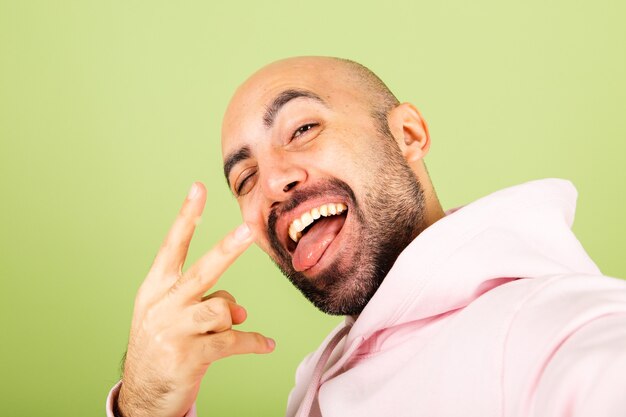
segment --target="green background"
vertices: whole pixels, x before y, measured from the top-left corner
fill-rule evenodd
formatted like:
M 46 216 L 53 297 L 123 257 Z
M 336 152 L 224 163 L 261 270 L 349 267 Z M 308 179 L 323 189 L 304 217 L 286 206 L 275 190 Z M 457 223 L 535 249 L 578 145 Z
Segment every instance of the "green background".
M 401 100 L 415 103 L 431 126 L 432 148 L 426 162 L 445 208 L 463 204 L 500 188 L 540 177 L 558 176 L 573 180 L 580 193 L 575 232 L 605 274 L 626 277 L 625 240 L 626 36 L 624 1 L 391 1 L 371 3 L 360 1 L 231 1 L 0 1 L 0 257 L 2 334 L 0 343 L 2 416 L 102 416 L 107 391 L 118 380 L 120 360 L 126 345 L 134 295 L 193 180 L 206 182 L 210 201 L 189 253 L 195 260 L 239 221 L 239 211 L 222 178 L 219 140 L 221 116 L 233 90 L 256 68 L 285 56 L 315 54 L 348 57 L 364 63 L 380 75 Z M 322 315 L 301 298 L 258 248 L 251 249 L 225 274 L 218 287 L 230 290 L 250 312 L 246 327 L 276 338 L 278 347 L 272 355 L 229 358 L 211 366 L 198 399 L 201 416 L 282 415 L 298 361 L 316 346 L 339 319 Z

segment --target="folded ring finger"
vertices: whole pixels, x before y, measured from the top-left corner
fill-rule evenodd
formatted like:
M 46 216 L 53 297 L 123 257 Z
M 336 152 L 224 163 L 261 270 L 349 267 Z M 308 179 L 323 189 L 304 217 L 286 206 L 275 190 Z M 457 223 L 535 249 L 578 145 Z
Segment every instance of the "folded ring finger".
M 191 323 L 196 333 L 213 333 L 220 332 L 231 329 L 233 322 L 233 315 L 237 319 L 238 311 L 241 307 L 231 301 L 221 297 L 213 297 L 196 304 L 191 307 Z

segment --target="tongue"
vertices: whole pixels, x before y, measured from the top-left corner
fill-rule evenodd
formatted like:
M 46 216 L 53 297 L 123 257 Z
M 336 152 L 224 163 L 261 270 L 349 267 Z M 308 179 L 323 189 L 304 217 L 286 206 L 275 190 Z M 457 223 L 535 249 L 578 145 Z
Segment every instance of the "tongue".
M 335 238 L 341 229 L 345 221 L 345 216 L 334 216 L 317 220 L 311 227 L 300 239 L 293 255 L 292 260 L 292 265 L 296 271 L 303 271 L 309 269 L 317 263 L 324 253 L 330 244 Z

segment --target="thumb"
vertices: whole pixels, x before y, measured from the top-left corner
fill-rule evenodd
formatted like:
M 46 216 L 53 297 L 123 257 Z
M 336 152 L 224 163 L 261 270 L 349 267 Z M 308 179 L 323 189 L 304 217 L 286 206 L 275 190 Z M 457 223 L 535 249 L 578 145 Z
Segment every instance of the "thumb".
M 203 347 L 202 351 L 205 357 L 204 359 L 209 363 L 222 358 L 234 355 L 254 353 L 259 354 L 271 353 L 275 348 L 275 341 L 260 334 L 255 332 L 246 332 L 235 330 L 229 330 L 203 336 Z

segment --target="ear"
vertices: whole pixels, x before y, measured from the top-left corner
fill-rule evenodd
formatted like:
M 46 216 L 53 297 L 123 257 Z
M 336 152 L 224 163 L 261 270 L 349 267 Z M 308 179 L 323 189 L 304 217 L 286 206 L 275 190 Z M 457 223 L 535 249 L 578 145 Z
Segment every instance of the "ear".
M 417 161 L 421 159 L 428 153 L 430 146 L 430 138 L 427 125 L 416 107 L 409 103 L 402 103 L 394 108 L 388 115 L 388 121 L 390 130 L 401 150 L 405 158 L 409 163 Z

